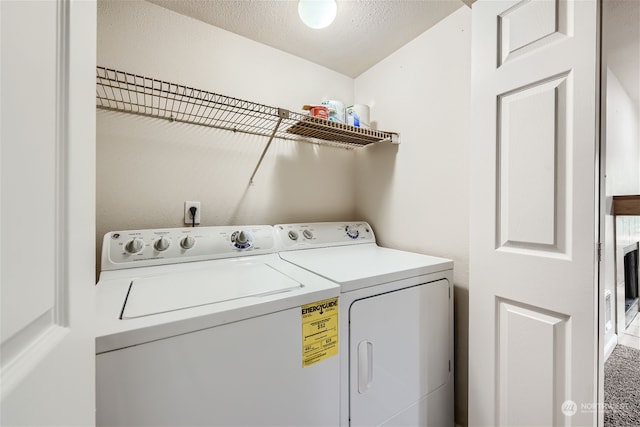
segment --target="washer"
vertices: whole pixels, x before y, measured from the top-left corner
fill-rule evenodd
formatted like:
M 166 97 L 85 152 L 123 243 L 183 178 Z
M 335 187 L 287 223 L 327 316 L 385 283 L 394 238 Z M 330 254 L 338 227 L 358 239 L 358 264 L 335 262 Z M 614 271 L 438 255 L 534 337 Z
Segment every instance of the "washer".
M 409 425 L 414 426 L 453 426 L 454 422 L 452 260 L 385 248 L 378 246 L 372 229 L 366 222 L 284 224 L 275 226 L 282 245 L 280 258 L 341 285 L 340 307 L 341 373 L 340 421 L 343 426 Z
M 107 232 L 104 238 L 100 279 L 97 285 L 97 336 L 96 341 L 97 399 L 97 426 L 167 425 L 282 426 L 329 426 L 339 424 L 339 381 L 337 285 L 280 259 L 277 254 L 276 235 L 272 226 L 245 226 L 241 227 L 209 227 Z M 321 325 L 312 318 L 321 313 L 327 321 Z

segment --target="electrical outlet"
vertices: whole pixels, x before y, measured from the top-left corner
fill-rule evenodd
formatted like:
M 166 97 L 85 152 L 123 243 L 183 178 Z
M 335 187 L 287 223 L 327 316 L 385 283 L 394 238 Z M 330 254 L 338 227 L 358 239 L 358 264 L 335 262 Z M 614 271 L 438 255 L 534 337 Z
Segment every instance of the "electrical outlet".
M 201 218 L 201 210 L 199 201 L 185 201 L 184 216 L 184 220 L 185 224 L 193 225 L 193 220 L 192 215 L 190 210 L 191 206 L 197 208 L 195 218 L 195 224 L 200 224 Z

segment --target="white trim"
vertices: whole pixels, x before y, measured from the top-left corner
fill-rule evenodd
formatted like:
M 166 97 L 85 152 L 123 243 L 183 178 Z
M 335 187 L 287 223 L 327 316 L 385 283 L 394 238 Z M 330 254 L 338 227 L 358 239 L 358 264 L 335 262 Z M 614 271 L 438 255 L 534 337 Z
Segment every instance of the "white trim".
M 67 230 L 68 217 L 67 213 L 68 199 L 67 195 L 68 181 L 68 148 L 69 132 L 68 128 L 69 112 L 69 32 L 69 19 L 70 7 L 69 0 L 57 0 L 57 25 L 56 104 L 56 181 L 55 185 L 56 193 L 55 242 L 55 265 L 54 304 L 53 319 L 54 323 L 62 327 L 69 327 L 69 292 Z
M 612 353 L 618 342 L 618 338 L 617 334 L 613 334 L 605 344 L 604 349 L 604 363 L 609 358 Z

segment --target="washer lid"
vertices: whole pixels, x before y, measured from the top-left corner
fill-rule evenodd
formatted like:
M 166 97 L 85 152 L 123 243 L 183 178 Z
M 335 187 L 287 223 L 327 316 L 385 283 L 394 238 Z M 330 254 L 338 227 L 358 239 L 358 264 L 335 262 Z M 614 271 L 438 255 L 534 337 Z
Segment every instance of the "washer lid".
M 232 265 L 219 269 L 204 269 L 171 274 L 133 279 L 124 303 L 121 318 L 126 319 L 134 318 L 249 297 L 261 296 L 278 293 L 300 288 L 301 284 L 280 273 L 268 264 L 242 263 Z
M 344 246 L 291 251 L 280 253 L 281 258 L 333 281 L 341 285 L 341 293 L 361 288 L 445 270 L 453 269 L 453 264 L 451 260 L 409 252 L 380 247 L 375 244 L 361 244 L 363 245 Z

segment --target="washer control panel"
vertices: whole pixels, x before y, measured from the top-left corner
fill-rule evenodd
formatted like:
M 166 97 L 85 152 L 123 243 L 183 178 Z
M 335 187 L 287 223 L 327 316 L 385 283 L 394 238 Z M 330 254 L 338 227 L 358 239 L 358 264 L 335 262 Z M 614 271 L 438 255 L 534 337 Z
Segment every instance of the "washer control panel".
M 110 270 L 152 265 L 157 265 L 232 257 L 237 257 L 241 252 L 249 255 L 271 253 L 277 252 L 276 239 L 273 226 L 232 226 L 137 230 L 115 231 L 107 233 L 104 237 L 102 252 L 102 270 Z
M 288 224 L 279 224 L 274 227 L 277 234 L 282 250 L 290 250 L 317 247 L 339 246 L 352 244 L 375 243 L 375 237 L 373 231 L 367 222 L 348 222 L 344 223 L 332 222 L 326 222 L 324 223 Z

